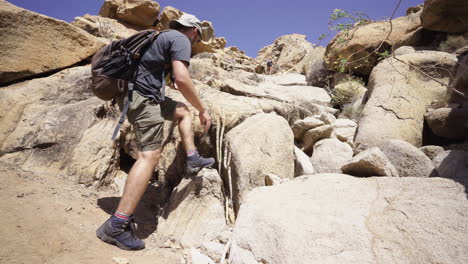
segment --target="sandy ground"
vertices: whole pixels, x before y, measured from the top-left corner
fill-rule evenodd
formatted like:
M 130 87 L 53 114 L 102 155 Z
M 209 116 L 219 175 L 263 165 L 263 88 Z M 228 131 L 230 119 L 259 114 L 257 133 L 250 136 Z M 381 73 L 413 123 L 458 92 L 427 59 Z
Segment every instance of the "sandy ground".
M 79 185 L 71 183 L 70 180 L 46 175 L 36 175 L 30 172 L 19 171 L 13 168 L 0 163 L 0 215 L 0 263 L 10 264 L 23 263 L 61 263 L 97 263 L 101 264 L 112 263 L 118 263 L 112 258 L 123 258 L 132 264 L 141 263 L 185 263 L 183 255 L 169 248 L 156 248 L 149 238 L 145 240 L 147 247 L 144 251 L 132 252 L 121 250 L 116 247 L 101 242 L 95 235 L 96 228 L 110 216 L 99 202 L 100 201 L 112 199 L 118 202 L 118 194 L 111 192 L 97 192 L 92 189 Z

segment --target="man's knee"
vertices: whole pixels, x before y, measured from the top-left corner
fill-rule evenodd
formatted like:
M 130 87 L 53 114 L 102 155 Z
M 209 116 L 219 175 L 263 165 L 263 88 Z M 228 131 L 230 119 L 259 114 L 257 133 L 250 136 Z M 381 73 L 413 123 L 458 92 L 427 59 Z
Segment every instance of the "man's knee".
M 178 102 L 176 108 L 175 113 L 175 117 L 178 121 L 179 120 L 186 118 L 192 118 L 191 113 L 188 107 L 183 103 Z
M 138 159 L 148 162 L 154 166 L 156 166 L 159 161 L 161 153 L 161 149 L 155 149 L 157 150 L 145 151 L 140 151 L 138 154 Z

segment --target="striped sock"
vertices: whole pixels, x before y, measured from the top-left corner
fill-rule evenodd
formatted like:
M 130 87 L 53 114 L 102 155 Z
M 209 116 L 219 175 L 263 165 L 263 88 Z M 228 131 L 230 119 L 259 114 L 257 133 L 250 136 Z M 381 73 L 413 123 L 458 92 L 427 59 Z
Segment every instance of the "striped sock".
M 116 211 L 114 214 L 114 216 L 122 220 L 128 220 L 131 216 L 132 215 L 127 215 Z

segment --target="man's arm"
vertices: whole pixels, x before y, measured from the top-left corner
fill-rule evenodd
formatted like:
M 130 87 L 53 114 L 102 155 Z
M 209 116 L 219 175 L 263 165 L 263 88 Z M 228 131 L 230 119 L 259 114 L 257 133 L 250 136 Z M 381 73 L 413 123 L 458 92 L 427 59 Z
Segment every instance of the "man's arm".
M 193 106 L 199 111 L 199 115 L 200 121 L 204 127 L 206 133 L 211 125 L 211 118 L 206 108 L 199 97 L 192 81 L 189 74 L 188 67 L 187 63 L 179 60 L 172 60 L 172 64 L 173 72 L 176 84 L 178 89 L 189 103 Z

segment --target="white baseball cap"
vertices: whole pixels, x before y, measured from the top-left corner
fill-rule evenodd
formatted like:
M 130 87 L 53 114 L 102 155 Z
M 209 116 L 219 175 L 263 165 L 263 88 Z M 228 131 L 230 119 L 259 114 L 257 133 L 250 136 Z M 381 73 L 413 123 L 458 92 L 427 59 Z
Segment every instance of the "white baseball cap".
M 174 20 L 170 21 L 169 26 L 169 28 L 174 29 L 178 27 L 178 25 L 181 25 L 187 27 L 194 27 L 198 29 L 200 36 L 202 36 L 202 28 L 203 28 L 201 23 L 200 20 L 193 15 L 189 14 L 183 14 L 178 20 Z

